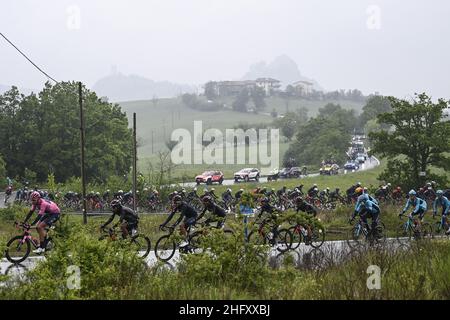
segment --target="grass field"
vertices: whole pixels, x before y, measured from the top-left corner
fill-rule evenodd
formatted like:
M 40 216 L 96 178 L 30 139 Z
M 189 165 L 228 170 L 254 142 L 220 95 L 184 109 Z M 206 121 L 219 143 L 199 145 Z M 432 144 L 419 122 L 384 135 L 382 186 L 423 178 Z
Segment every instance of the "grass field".
M 271 123 L 274 119 L 268 115 L 274 108 L 279 114 L 283 114 L 287 111 L 285 101 L 277 97 L 266 98 L 267 107 L 262 114 L 239 113 L 229 110 L 225 110 L 214 112 L 202 112 L 187 108 L 182 102 L 180 98 L 161 99 L 155 104 L 151 101 L 133 101 L 120 103 L 122 110 L 126 112 L 131 125 L 134 111 L 137 115 L 138 141 L 139 145 L 138 152 L 138 165 L 141 172 L 148 172 L 149 163 L 157 164 L 157 157 L 156 153 L 160 150 L 167 150 L 165 143 L 169 140 L 172 131 L 178 128 L 184 128 L 193 133 L 193 122 L 199 120 L 203 121 L 203 130 L 210 128 L 216 128 L 225 133 L 224 129 L 231 129 L 239 123 L 257 124 L 262 123 Z M 244 167 L 260 167 L 260 165 L 181 165 L 174 170 L 172 177 L 178 180 L 187 180 L 208 169 L 216 169 L 224 171 L 226 176 L 231 176 L 237 171 Z M 314 116 L 318 113 L 318 109 L 329 103 L 340 103 L 343 107 L 360 111 L 364 104 L 347 101 L 325 101 L 291 100 L 289 104 L 289 111 L 294 111 L 301 107 L 308 108 L 308 116 Z M 282 138 L 279 157 L 281 163 L 289 144 Z M 230 107 L 233 102 L 233 98 L 223 98 L 220 102 Z M 153 149 L 152 146 L 152 135 L 153 137 Z
M 225 110 L 214 112 L 202 112 L 187 108 L 182 102 L 180 98 L 173 98 L 171 99 L 159 99 L 155 106 L 151 100 L 122 102 L 118 103 L 127 114 L 130 125 L 131 127 L 132 122 L 133 112 L 137 113 L 137 121 L 138 135 L 141 145 L 138 151 L 140 157 L 152 155 L 152 131 L 153 133 L 153 151 L 165 149 L 165 142 L 170 139 L 170 135 L 173 130 L 179 128 L 186 128 L 192 132 L 194 120 L 203 120 L 203 129 L 212 128 L 223 130 L 227 128 L 232 128 L 239 123 L 244 122 L 253 124 L 264 123 L 269 123 L 273 121 L 272 117 L 264 114 L 240 113 L 229 110 Z M 349 101 L 340 101 L 328 100 L 324 101 L 292 100 L 290 103 L 289 110 L 294 111 L 301 107 L 308 108 L 308 116 L 315 116 L 319 108 L 329 103 L 340 103 L 343 107 L 361 111 L 363 104 Z M 285 101 L 277 97 L 271 97 L 266 99 L 267 107 L 262 113 L 269 113 L 274 109 L 280 114 L 284 114 L 286 111 Z M 230 105 L 233 100 L 229 97 L 220 102 Z

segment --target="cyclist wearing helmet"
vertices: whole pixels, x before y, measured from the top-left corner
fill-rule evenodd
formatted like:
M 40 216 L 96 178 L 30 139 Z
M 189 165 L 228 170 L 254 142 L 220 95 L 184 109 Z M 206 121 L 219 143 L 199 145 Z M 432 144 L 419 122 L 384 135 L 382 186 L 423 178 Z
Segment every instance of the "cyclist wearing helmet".
M 359 182 L 357 183 L 346 190 L 347 199 L 350 204 L 353 201 L 351 200 L 355 200 L 355 195 L 354 197 L 355 192 L 358 187 L 361 187 L 361 183 Z
M 403 195 L 402 190 L 400 186 L 397 186 L 392 193 L 392 198 L 396 201 L 400 201 L 403 197 Z
M 367 219 L 369 215 L 372 219 L 372 223 L 370 229 L 375 231 L 378 224 L 379 216 L 381 212 L 379 206 L 374 202 L 369 199 L 369 195 L 367 193 L 363 193 L 358 197 L 354 212 L 349 222 L 353 222 L 356 216 L 356 215 L 360 215 L 362 221 L 363 221 L 364 225 L 368 226 L 368 222 Z
M 103 229 L 113 221 L 116 215 L 119 216 L 119 221 L 114 226 L 114 227 L 120 224 L 121 231 L 124 239 L 131 233 L 132 236 L 136 234 L 138 229 L 139 218 L 137 214 L 130 208 L 126 207 L 121 204 L 120 200 L 115 199 L 111 202 L 110 206 L 112 210 L 113 214 L 102 226 L 101 224 L 101 229 Z
M 242 194 L 244 191 L 245 190 L 241 189 L 235 193 L 235 197 L 236 201 L 239 201 L 242 195 Z
M 106 190 L 103 194 L 102 198 L 104 202 L 109 202 L 110 198 L 110 190 L 108 190 L 110 189 Z
M 196 210 L 189 204 L 183 201 L 181 195 L 175 195 L 172 200 L 172 211 L 169 216 L 164 223 L 160 225 L 160 229 L 166 226 L 168 222 L 172 219 L 176 212 L 180 212 L 180 216 L 178 220 L 172 225 L 173 229 L 175 227 L 180 224 L 180 231 L 185 238 L 187 238 L 187 231 L 188 227 L 193 226 L 197 220 L 198 214 Z M 183 220 L 181 224 L 180 223 Z
M 208 195 L 212 197 L 214 200 L 218 200 L 219 199 L 217 195 L 215 193 L 215 188 L 211 188 L 211 189 L 208 193 Z
M 232 191 L 229 187 L 223 194 L 222 192 L 222 200 L 225 205 L 226 209 L 228 210 L 230 206 L 230 205 L 234 200 L 232 193 Z
M 317 195 L 318 191 L 317 184 L 313 184 L 313 186 L 312 187 L 308 189 L 307 194 L 311 197 L 315 197 Z
M 226 203 L 231 202 L 233 200 L 232 191 L 229 187 L 223 194 L 222 192 L 222 200 Z
M 33 225 L 37 223 L 36 228 L 39 235 L 40 241 L 40 247 L 32 252 L 40 254 L 44 252 L 47 245 L 47 233 L 46 228 L 51 226 L 59 219 L 60 215 L 60 210 L 58 206 L 53 202 L 49 200 L 42 199 L 38 191 L 34 191 L 31 195 L 32 206 L 23 223 L 26 224 L 28 220 L 37 208 L 39 210 L 38 215 L 31 225 Z
M 271 232 L 275 235 L 277 234 L 278 226 L 277 220 L 278 214 L 279 211 L 273 206 L 270 203 L 269 198 L 265 197 L 264 196 L 261 200 L 261 209 L 259 214 L 258 215 L 258 219 L 260 219 L 263 214 L 266 213 L 269 215 L 267 218 L 268 223 L 271 225 Z
M 209 211 L 212 215 L 203 222 L 207 225 L 211 222 L 216 221 L 217 221 L 217 227 L 218 229 L 222 228 L 225 222 L 226 214 L 226 210 L 221 207 L 214 203 L 214 202 L 211 197 L 207 196 L 202 198 L 202 201 L 204 205 L 204 209 L 202 213 L 198 216 L 197 221 L 198 221 L 205 215 L 206 211 Z
M 330 202 L 333 202 L 338 201 L 343 199 L 340 193 L 340 189 L 338 188 L 334 189 L 336 190 L 330 192 L 329 198 Z
M 445 196 L 443 194 L 445 193 L 441 190 L 437 190 L 436 194 L 436 198 L 433 204 L 433 217 L 436 216 L 437 212 L 439 206 L 442 206 L 442 216 L 447 216 L 450 212 L 450 203 L 449 199 Z M 450 234 L 450 226 L 449 228 L 446 233 L 446 234 Z
M 409 194 L 408 192 L 409 197 L 405 206 L 401 214 L 400 212 L 399 216 L 403 216 L 410 206 L 413 206 L 414 210 L 412 211 L 411 216 L 419 215 L 419 223 L 422 222 L 424 216 L 427 210 L 427 203 L 426 201 L 422 199 L 417 197 L 417 192 L 414 190 L 410 190 Z
M 300 196 L 299 196 L 295 198 L 296 209 L 296 213 L 299 213 L 299 211 L 304 212 L 308 214 L 312 214 L 315 217 L 317 215 L 318 211 L 314 206 L 306 201 Z

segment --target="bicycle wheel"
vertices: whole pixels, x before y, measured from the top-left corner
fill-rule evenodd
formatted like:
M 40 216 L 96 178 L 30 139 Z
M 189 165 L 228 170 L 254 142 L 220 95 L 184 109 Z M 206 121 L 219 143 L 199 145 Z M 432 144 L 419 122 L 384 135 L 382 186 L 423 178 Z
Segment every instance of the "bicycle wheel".
M 133 249 L 137 252 L 139 257 L 143 258 L 147 257 L 150 252 L 151 248 L 151 242 L 149 238 L 147 236 L 143 235 L 136 235 L 131 238 L 131 243 L 133 247 Z
M 382 245 L 386 243 L 386 233 L 384 232 L 385 228 L 383 223 L 380 223 L 376 226 L 375 231 L 371 231 L 369 235 L 367 235 L 370 245 L 372 245 L 377 244 Z
M 422 223 L 421 228 L 420 237 L 423 239 L 431 240 L 434 236 L 433 229 L 431 225 L 432 224 L 426 223 Z
M 363 238 L 362 230 L 361 226 L 359 224 L 354 226 L 347 232 L 347 243 L 350 248 L 354 248 L 358 246 L 361 242 L 362 236 Z
M 277 250 L 280 252 L 284 252 L 288 251 L 291 247 L 292 246 L 293 238 L 292 233 L 287 229 L 279 229 L 277 233 L 276 240 L 277 246 Z
M 247 239 L 248 243 L 255 245 L 265 245 L 267 241 L 267 240 L 264 233 L 260 233 L 260 232 L 253 230 L 255 231 L 252 231 L 248 234 Z
M 23 244 L 23 236 L 15 236 L 8 241 L 6 246 L 5 255 L 8 261 L 14 264 L 17 264 L 22 262 L 29 256 L 31 249 L 30 241 L 26 240 Z
M 318 248 L 322 246 L 325 240 L 325 230 L 321 227 L 315 227 L 317 228 L 312 228 L 311 233 L 312 231 L 311 242 L 311 246 L 314 248 Z
M 442 227 L 440 220 L 439 222 L 434 223 L 433 232 L 434 236 L 440 236 L 445 235 L 446 229 Z
M 172 258 L 175 253 L 176 248 L 176 244 L 174 240 L 170 238 L 170 235 L 164 235 L 156 242 L 154 252 L 155 250 L 155 256 L 160 260 L 164 261 L 168 261 Z
M 397 241 L 402 245 L 403 245 L 409 242 L 413 237 L 413 232 L 411 228 L 407 228 L 406 229 L 405 224 L 403 224 L 397 228 L 396 235 Z
M 189 252 L 194 253 L 200 253 L 203 251 L 202 248 L 202 242 L 204 238 L 203 232 L 199 231 L 198 232 L 194 232 L 193 234 L 189 236 L 188 242 L 189 242 L 188 248 L 187 248 Z
M 292 243 L 291 248 L 292 250 L 296 250 L 300 245 L 303 239 L 302 240 L 302 235 L 300 231 L 294 226 L 294 227 L 289 228 L 290 233 L 291 231 L 292 237 Z

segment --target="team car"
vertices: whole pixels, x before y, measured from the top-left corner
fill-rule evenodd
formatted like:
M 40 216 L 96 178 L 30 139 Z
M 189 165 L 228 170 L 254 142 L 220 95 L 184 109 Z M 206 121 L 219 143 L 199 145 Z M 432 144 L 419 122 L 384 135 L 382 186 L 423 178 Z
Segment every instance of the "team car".
M 338 174 L 339 166 L 336 164 L 325 164 L 320 170 L 320 175 L 333 175 Z
M 209 185 L 216 182 L 220 184 L 222 184 L 224 177 L 223 173 L 220 171 L 206 171 L 201 174 L 202 175 L 196 175 L 195 180 L 198 186 L 201 183 L 205 183 Z
M 294 167 L 290 168 L 283 168 L 281 172 L 280 173 L 280 178 L 290 178 L 294 177 L 296 178 L 300 177 L 301 173 L 301 168 L 297 167 Z
M 243 180 L 246 182 L 250 181 L 251 180 L 259 181 L 260 173 L 260 172 L 258 169 L 254 168 L 245 168 L 239 171 L 234 174 L 234 178 L 235 182 L 238 182 L 239 180 Z
M 345 169 L 348 170 L 358 170 L 359 168 L 359 164 L 355 161 L 347 161 L 344 166 Z

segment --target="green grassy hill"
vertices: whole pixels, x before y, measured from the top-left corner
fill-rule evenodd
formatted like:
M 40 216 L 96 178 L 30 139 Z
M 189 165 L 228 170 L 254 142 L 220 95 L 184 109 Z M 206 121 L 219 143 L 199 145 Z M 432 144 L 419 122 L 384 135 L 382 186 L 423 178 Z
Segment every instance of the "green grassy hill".
M 182 103 L 181 98 L 159 99 L 155 104 L 152 100 L 120 102 L 121 109 L 126 112 L 131 126 L 133 113 L 137 113 L 137 122 L 139 146 L 138 153 L 140 170 L 146 172 L 149 166 L 149 162 L 153 163 L 157 160 L 156 153 L 160 150 L 167 150 L 165 142 L 169 140 L 172 131 L 178 128 L 186 128 L 193 134 L 193 124 L 195 120 L 203 120 L 203 129 L 216 128 L 223 131 L 227 128 L 231 129 L 238 124 L 243 122 L 252 124 L 271 123 L 274 119 L 268 114 L 274 109 L 280 114 L 284 114 L 286 110 L 294 111 L 302 107 L 307 108 L 310 118 L 318 113 L 318 109 L 329 103 L 338 103 L 348 109 L 353 109 L 360 112 L 364 104 L 350 101 L 335 101 L 331 100 L 321 101 L 314 101 L 298 99 L 289 101 L 289 105 L 287 109 L 285 100 L 278 97 L 271 97 L 266 99 L 267 107 L 261 114 L 245 113 L 240 113 L 227 109 L 215 112 L 202 112 L 188 108 Z M 174 177 L 186 176 L 191 177 L 206 169 L 216 168 L 224 171 L 229 176 L 246 165 L 227 165 L 199 165 L 191 166 L 183 165 L 178 167 L 174 173 Z M 285 140 L 281 142 L 279 158 L 283 160 L 283 156 L 289 145 Z M 234 99 L 231 97 L 222 99 L 218 102 L 225 104 L 226 108 L 230 108 Z M 152 132 L 153 134 L 153 154 L 152 151 Z

